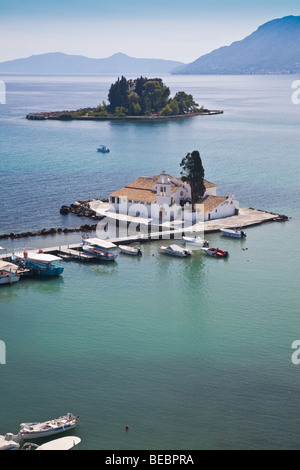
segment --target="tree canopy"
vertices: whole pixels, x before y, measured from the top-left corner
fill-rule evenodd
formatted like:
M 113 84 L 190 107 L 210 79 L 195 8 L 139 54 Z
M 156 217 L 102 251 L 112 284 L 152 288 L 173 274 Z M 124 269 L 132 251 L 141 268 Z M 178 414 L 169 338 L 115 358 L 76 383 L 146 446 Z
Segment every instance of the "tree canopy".
M 192 208 L 194 209 L 195 204 L 202 198 L 204 194 L 206 189 L 204 183 L 204 170 L 201 159 L 199 151 L 195 150 L 191 153 L 188 153 L 182 160 L 180 165 L 182 169 L 181 173 L 183 182 L 184 180 L 190 185 L 191 189 Z
M 115 115 L 136 116 L 145 116 L 154 114 L 163 116 L 174 115 L 180 115 L 192 112 L 199 112 L 200 110 L 192 95 L 187 94 L 182 91 L 178 92 L 174 98 L 170 98 L 170 89 L 163 82 L 161 78 L 148 79 L 142 76 L 134 80 L 128 80 L 123 76 L 111 85 L 108 96 L 109 103 L 106 109 L 99 106 L 99 112 L 105 113 L 105 111 Z

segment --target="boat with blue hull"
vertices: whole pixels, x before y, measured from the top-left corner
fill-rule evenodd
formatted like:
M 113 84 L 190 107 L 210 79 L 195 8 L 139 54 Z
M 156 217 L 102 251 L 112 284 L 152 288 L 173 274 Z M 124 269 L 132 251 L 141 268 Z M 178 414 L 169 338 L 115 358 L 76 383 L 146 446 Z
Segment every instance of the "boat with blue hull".
M 82 249 L 87 253 L 91 254 L 97 259 L 107 261 L 114 261 L 118 257 L 119 251 L 118 247 L 114 244 L 106 240 L 96 238 L 92 239 L 85 235 L 83 239 Z
M 33 275 L 44 276 L 59 276 L 63 273 L 64 269 L 62 263 L 62 259 L 56 256 L 51 255 L 43 253 L 41 250 L 38 253 L 25 251 L 19 254 L 15 252 L 12 256 L 12 261 L 16 263 L 20 266 L 32 270 Z
M 98 152 L 105 153 L 109 153 L 110 151 L 109 147 L 108 149 L 107 146 L 103 145 L 100 145 L 97 149 Z
M 19 281 L 20 280 L 19 267 L 14 264 L 10 263 L 0 260 L 0 285 L 3 284 L 12 284 Z

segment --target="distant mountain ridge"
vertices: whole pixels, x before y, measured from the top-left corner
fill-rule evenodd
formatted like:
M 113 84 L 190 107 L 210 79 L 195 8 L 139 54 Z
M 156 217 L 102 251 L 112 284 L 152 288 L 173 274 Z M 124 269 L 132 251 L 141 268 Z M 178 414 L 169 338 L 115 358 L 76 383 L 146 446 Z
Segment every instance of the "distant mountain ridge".
M 123 74 L 156 74 L 154 73 L 168 74 L 176 67 L 183 64 L 182 62 L 162 59 L 154 59 L 134 58 L 122 53 L 117 53 L 107 58 L 102 58 L 96 59 L 78 55 L 70 55 L 59 52 L 54 52 L 36 55 L 25 58 L 17 59 L 0 63 L 0 73 L 51 74 L 95 74 L 100 73 Z
M 200 57 L 192 63 L 178 67 L 172 71 L 172 74 L 215 74 L 219 75 L 226 74 L 283 74 L 296 73 L 300 72 L 300 16 L 288 16 L 283 18 L 270 21 L 262 25 L 254 32 L 243 40 L 235 42 L 228 46 L 222 47 Z

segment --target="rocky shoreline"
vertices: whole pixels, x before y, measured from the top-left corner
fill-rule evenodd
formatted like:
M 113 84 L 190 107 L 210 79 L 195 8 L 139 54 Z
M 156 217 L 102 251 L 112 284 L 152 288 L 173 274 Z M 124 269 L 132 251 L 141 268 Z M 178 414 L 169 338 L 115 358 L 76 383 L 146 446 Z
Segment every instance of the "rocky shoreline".
M 119 120 L 126 121 L 154 121 L 158 120 L 181 119 L 198 116 L 210 115 L 223 114 L 224 110 L 209 110 L 201 112 L 181 114 L 179 115 L 162 116 L 158 115 L 142 116 L 89 116 L 88 113 L 93 111 L 93 108 L 88 108 L 86 109 L 71 111 L 48 112 L 34 113 L 30 113 L 26 115 L 26 119 L 31 120 L 57 120 L 66 121 L 79 120 L 86 121 L 90 120 L 95 121 Z M 75 116 L 71 113 L 81 113 L 77 116 Z
M 97 227 L 97 223 L 95 224 L 84 224 L 79 227 L 75 228 L 52 228 L 48 229 L 44 228 L 41 230 L 35 232 L 31 231 L 19 233 L 12 232 L 8 234 L 0 234 L 0 240 L 12 239 L 16 239 L 41 236 L 46 236 L 60 234 L 65 234 L 77 232 L 83 232 L 96 231 Z M 97 216 L 95 211 L 91 210 L 89 204 L 95 199 L 90 199 L 82 201 L 78 201 L 70 205 L 71 206 L 64 205 L 61 207 L 60 212 L 63 216 L 71 213 L 79 217 L 91 218 L 98 221 L 102 219 L 102 217 Z M 107 199 L 102 199 L 102 202 L 107 202 Z

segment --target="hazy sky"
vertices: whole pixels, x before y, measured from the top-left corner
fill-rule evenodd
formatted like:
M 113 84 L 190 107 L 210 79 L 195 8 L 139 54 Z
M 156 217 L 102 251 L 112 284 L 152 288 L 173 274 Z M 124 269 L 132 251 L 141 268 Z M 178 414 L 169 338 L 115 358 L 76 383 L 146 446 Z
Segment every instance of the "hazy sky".
M 117 52 L 122 52 L 134 57 L 160 58 L 177 60 L 188 63 L 217 48 L 242 39 L 254 31 L 262 24 L 270 20 L 290 15 L 300 15 L 299 0 L 148 0 L 0 0 L 0 62 L 7 60 L 48 52 L 61 52 L 99 58 L 107 57 Z

